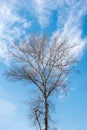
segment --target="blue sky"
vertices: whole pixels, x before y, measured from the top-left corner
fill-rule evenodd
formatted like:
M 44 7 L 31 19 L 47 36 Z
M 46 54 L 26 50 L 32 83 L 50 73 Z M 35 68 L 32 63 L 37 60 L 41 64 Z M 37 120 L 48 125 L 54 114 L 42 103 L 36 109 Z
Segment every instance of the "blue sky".
M 0 129 L 3 130 L 35 130 L 35 128 L 33 128 L 31 124 L 31 120 L 28 120 L 26 115 L 28 106 L 27 106 L 23 103 L 28 97 L 28 93 L 30 96 L 29 90 L 27 86 L 21 82 L 15 83 L 11 83 L 7 81 L 3 75 L 3 73 L 8 67 L 11 59 L 10 58 L 7 54 L 7 49 L 13 42 L 18 40 L 21 38 L 25 38 L 31 33 L 39 33 L 37 32 L 45 33 L 49 33 L 49 36 L 52 37 L 58 34 L 61 34 L 61 36 L 67 36 L 69 39 L 70 43 L 74 43 L 75 42 L 79 44 L 79 45 L 74 51 L 73 49 L 73 54 L 78 56 L 80 60 L 80 61 L 77 66 L 77 68 L 80 72 L 80 74 L 74 74 L 71 81 L 71 90 L 68 97 L 57 98 L 56 103 L 55 101 L 56 107 L 55 115 L 54 117 L 56 120 L 56 125 L 59 129 L 60 130 L 87 130 L 87 0 L 33 0 L 0 0 Z

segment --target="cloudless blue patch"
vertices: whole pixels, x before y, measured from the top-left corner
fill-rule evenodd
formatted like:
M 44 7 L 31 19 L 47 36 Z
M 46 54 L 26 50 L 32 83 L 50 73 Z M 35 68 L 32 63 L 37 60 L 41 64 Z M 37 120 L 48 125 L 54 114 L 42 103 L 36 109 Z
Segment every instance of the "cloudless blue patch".
M 32 24 L 30 28 L 27 28 L 26 36 L 27 35 L 31 33 L 36 33 L 40 32 L 41 34 L 41 30 L 40 26 L 39 26 L 37 21 L 33 19 L 32 20 Z
M 83 28 L 82 36 L 83 38 L 87 37 L 87 14 L 86 14 L 83 19 L 83 23 L 82 30 Z

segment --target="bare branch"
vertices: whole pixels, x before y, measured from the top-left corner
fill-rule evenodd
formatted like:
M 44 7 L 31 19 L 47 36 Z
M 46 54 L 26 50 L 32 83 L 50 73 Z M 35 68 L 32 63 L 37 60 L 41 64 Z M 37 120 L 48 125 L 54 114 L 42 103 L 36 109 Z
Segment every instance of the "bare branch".
M 48 124 L 49 108 L 50 106 L 48 100 L 50 96 L 52 96 L 54 91 L 58 89 L 60 92 L 60 90 L 64 90 L 65 92 L 64 87 L 66 87 L 67 89 L 68 80 L 65 79 L 72 73 L 73 67 L 77 62 L 77 57 L 73 55 L 72 51 L 77 45 L 76 43 L 72 44 L 72 45 L 68 43 L 68 39 L 59 40 L 59 37 L 55 37 L 51 42 L 48 37 L 43 35 L 31 35 L 28 41 L 25 41 L 23 40 L 19 42 L 21 43 L 15 44 L 14 43 L 8 51 L 12 59 L 11 67 L 9 69 L 6 73 L 6 76 L 8 80 L 13 81 L 17 81 L 22 80 L 29 81 L 33 83 L 37 89 L 37 93 L 38 91 L 40 92 L 43 103 L 41 101 L 34 100 L 35 106 L 33 103 L 33 110 L 34 118 L 36 121 L 40 130 L 42 130 L 42 127 L 44 125 L 44 130 L 48 130 Z M 43 124 L 43 125 L 40 123 L 42 123 L 41 120 L 42 118 Z M 14 65 L 15 63 L 15 67 Z

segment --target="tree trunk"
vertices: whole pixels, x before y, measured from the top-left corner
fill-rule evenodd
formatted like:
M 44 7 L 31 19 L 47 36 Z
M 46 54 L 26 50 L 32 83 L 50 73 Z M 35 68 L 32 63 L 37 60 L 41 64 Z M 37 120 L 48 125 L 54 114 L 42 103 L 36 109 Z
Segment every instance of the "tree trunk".
M 46 96 L 45 95 L 44 102 L 44 130 L 48 130 L 48 105 Z

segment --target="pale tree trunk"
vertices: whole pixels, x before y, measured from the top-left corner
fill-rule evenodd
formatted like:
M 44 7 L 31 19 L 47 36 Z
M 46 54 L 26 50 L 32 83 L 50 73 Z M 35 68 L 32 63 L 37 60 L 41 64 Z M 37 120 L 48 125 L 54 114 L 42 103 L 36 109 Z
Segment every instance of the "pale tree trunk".
M 44 130 L 48 130 L 48 105 L 46 95 L 44 98 Z

